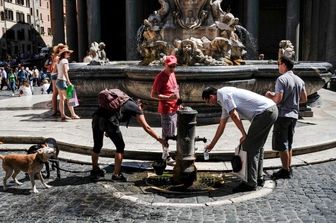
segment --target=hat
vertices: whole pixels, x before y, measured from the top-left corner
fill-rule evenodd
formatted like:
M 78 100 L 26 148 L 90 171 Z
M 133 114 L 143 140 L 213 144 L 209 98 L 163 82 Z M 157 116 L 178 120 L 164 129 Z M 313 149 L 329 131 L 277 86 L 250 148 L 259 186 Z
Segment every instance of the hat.
M 167 55 L 164 61 L 165 64 L 168 65 L 176 64 L 177 62 L 177 60 L 175 56 L 173 55 L 169 55 L 168 57 Z
M 58 56 L 62 56 L 61 55 L 66 52 L 72 53 L 73 51 L 74 50 L 70 50 L 67 48 L 63 48 L 63 50 L 62 48 L 58 54 Z
M 53 47 L 53 52 L 54 54 L 58 54 L 60 50 L 68 46 L 62 43 L 59 43 L 59 44 Z

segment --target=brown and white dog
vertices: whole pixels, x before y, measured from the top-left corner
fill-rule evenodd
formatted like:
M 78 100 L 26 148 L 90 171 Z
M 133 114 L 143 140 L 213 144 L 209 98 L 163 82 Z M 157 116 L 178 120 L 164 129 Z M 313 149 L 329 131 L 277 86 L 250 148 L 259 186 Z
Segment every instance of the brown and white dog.
M 5 176 L 3 180 L 3 191 L 7 190 L 7 179 L 11 176 L 17 185 L 23 184 L 17 180 L 16 177 L 20 171 L 28 173 L 32 185 L 32 189 L 34 193 L 38 193 L 38 190 L 36 188 L 34 176 L 36 174 L 46 188 L 52 187 L 45 183 L 41 173 L 44 163 L 48 161 L 51 156 L 55 155 L 55 149 L 48 147 L 44 147 L 37 150 L 37 153 L 31 154 L 11 154 L 3 156 L 0 155 L 0 157 L 3 161 L 2 165 L 5 172 L 6 172 Z

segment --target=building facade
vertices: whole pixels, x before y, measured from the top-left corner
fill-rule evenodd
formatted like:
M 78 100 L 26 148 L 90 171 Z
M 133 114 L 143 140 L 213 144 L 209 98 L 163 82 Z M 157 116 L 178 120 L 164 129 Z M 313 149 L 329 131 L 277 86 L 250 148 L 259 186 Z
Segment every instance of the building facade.
M 239 18 L 241 25 L 247 29 L 254 40 L 256 51 L 265 55 L 265 59 L 277 59 L 278 47 L 279 42 L 284 39 L 290 40 L 295 46 L 296 60 L 307 60 L 326 61 L 331 62 L 335 67 L 336 63 L 335 39 L 336 33 L 336 1 L 332 0 L 247 0 L 228 0 L 219 2 L 223 11 L 229 11 Z M 107 55 L 110 60 L 138 60 L 139 56 L 136 50 L 136 37 L 138 29 L 149 15 L 160 8 L 159 1 L 151 0 L 129 0 L 121 1 L 99 0 L 67 0 L 63 6 L 63 0 L 51 0 L 52 27 L 54 36 L 54 44 L 65 42 L 76 51 L 74 60 L 81 61 L 92 42 L 105 42 Z M 180 0 L 164 0 L 171 5 Z M 66 17 L 62 16 L 65 12 Z
M 9 60 L 20 57 L 21 58 L 28 58 L 39 53 L 42 47 L 51 46 L 52 44 L 52 38 L 50 12 L 50 4 L 49 0 L 0 0 L 0 46 L 0 56 L 1 60 Z

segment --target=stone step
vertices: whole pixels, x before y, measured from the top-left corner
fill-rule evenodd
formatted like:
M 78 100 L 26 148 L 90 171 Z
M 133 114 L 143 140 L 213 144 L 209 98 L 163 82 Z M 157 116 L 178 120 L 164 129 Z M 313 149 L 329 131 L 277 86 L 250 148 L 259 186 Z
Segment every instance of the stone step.
M 34 144 L 0 144 L 0 152 L 4 152 L 4 151 L 8 152 L 12 152 L 16 151 L 18 152 L 23 151 L 21 152 L 25 152 Z
M 331 149 L 325 150 L 317 152 L 307 154 L 294 156 L 292 160 L 292 166 L 299 166 L 306 165 L 334 160 L 336 160 L 336 147 Z M 232 170 L 231 163 L 229 162 L 212 162 L 211 159 L 207 162 L 195 162 L 196 169 L 200 171 L 223 171 L 227 172 Z M 71 162 L 81 163 L 91 165 L 91 156 L 73 153 L 68 152 L 60 151 L 58 159 L 66 161 Z M 129 159 L 124 159 L 122 166 L 139 169 L 152 169 L 152 165 L 153 161 L 148 161 Z M 270 159 L 264 159 L 264 169 L 273 169 L 281 167 L 281 163 L 280 158 L 274 158 Z M 103 166 L 110 165 L 114 163 L 114 158 L 101 157 L 99 160 L 99 165 Z M 174 167 L 167 166 L 166 170 L 172 170 Z
M 336 147 L 330 149 L 324 150 L 317 152 L 294 156 L 293 155 L 292 164 L 294 166 L 300 166 L 329 161 L 336 160 Z M 213 161 L 211 159 L 207 162 L 195 162 L 196 170 L 203 171 L 231 171 L 231 162 Z M 91 165 L 91 156 L 75 153 L 60 151 L 58 156 L 59 160 L 69 162 Z M 152 169 L 152 165 L 153 161 L 149 161 L 130 159 L 123 159 L 123 166 L 126 167 L 138 169 Z M 27 151 L 32 144 L 0 144 L 0 152 L 17 152 L 22 153 Z M 281 167 L 281 162 L 279 158 L 273 158 L 269 159 L 264 159 L 264 169 L 273 169 Z M 114 163 L 114 158 L 100 157 L 99 160 L 99 165 L 104 166 L 110 165 Z M 174 167 L 167 166 L 166 170 L 172 170 Z

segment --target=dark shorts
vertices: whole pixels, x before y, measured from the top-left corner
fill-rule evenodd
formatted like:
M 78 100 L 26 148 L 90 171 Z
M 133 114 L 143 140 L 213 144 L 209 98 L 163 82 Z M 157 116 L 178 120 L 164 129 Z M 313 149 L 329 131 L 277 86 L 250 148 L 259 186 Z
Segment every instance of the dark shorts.
M 295 130 L 297 119 L 285 117 L 278 117 L 277 121 L 274 124 L 273 130 L 272 145 L 272 149 L 276 151 L 282 151 L 291 150 L 292 148 L 293 138 Z
M 57 73 L 55 74 L 51 74 L 51 80 L 57 80 Z
M 56 81 L 56 87 L 61 90 L 66 90 L 67 88 L 67 86 L 66 81 L 58 79 Z
M 120 126 L 115 124 L 108 119 L 100 116 L 98 115 L 94 115 L 92 120 L 92 124 L 93 138 L 94 142 L 93 151 L 96 153 L 100 153 L 101 149 L 102 149 L 103 143 L 104 134 L 106 133 L 109 138 L 111 139 L 114 144 L 116 148 L 116 152 L 119 153 L 124 153 L 125 144 L 119 127 Z

